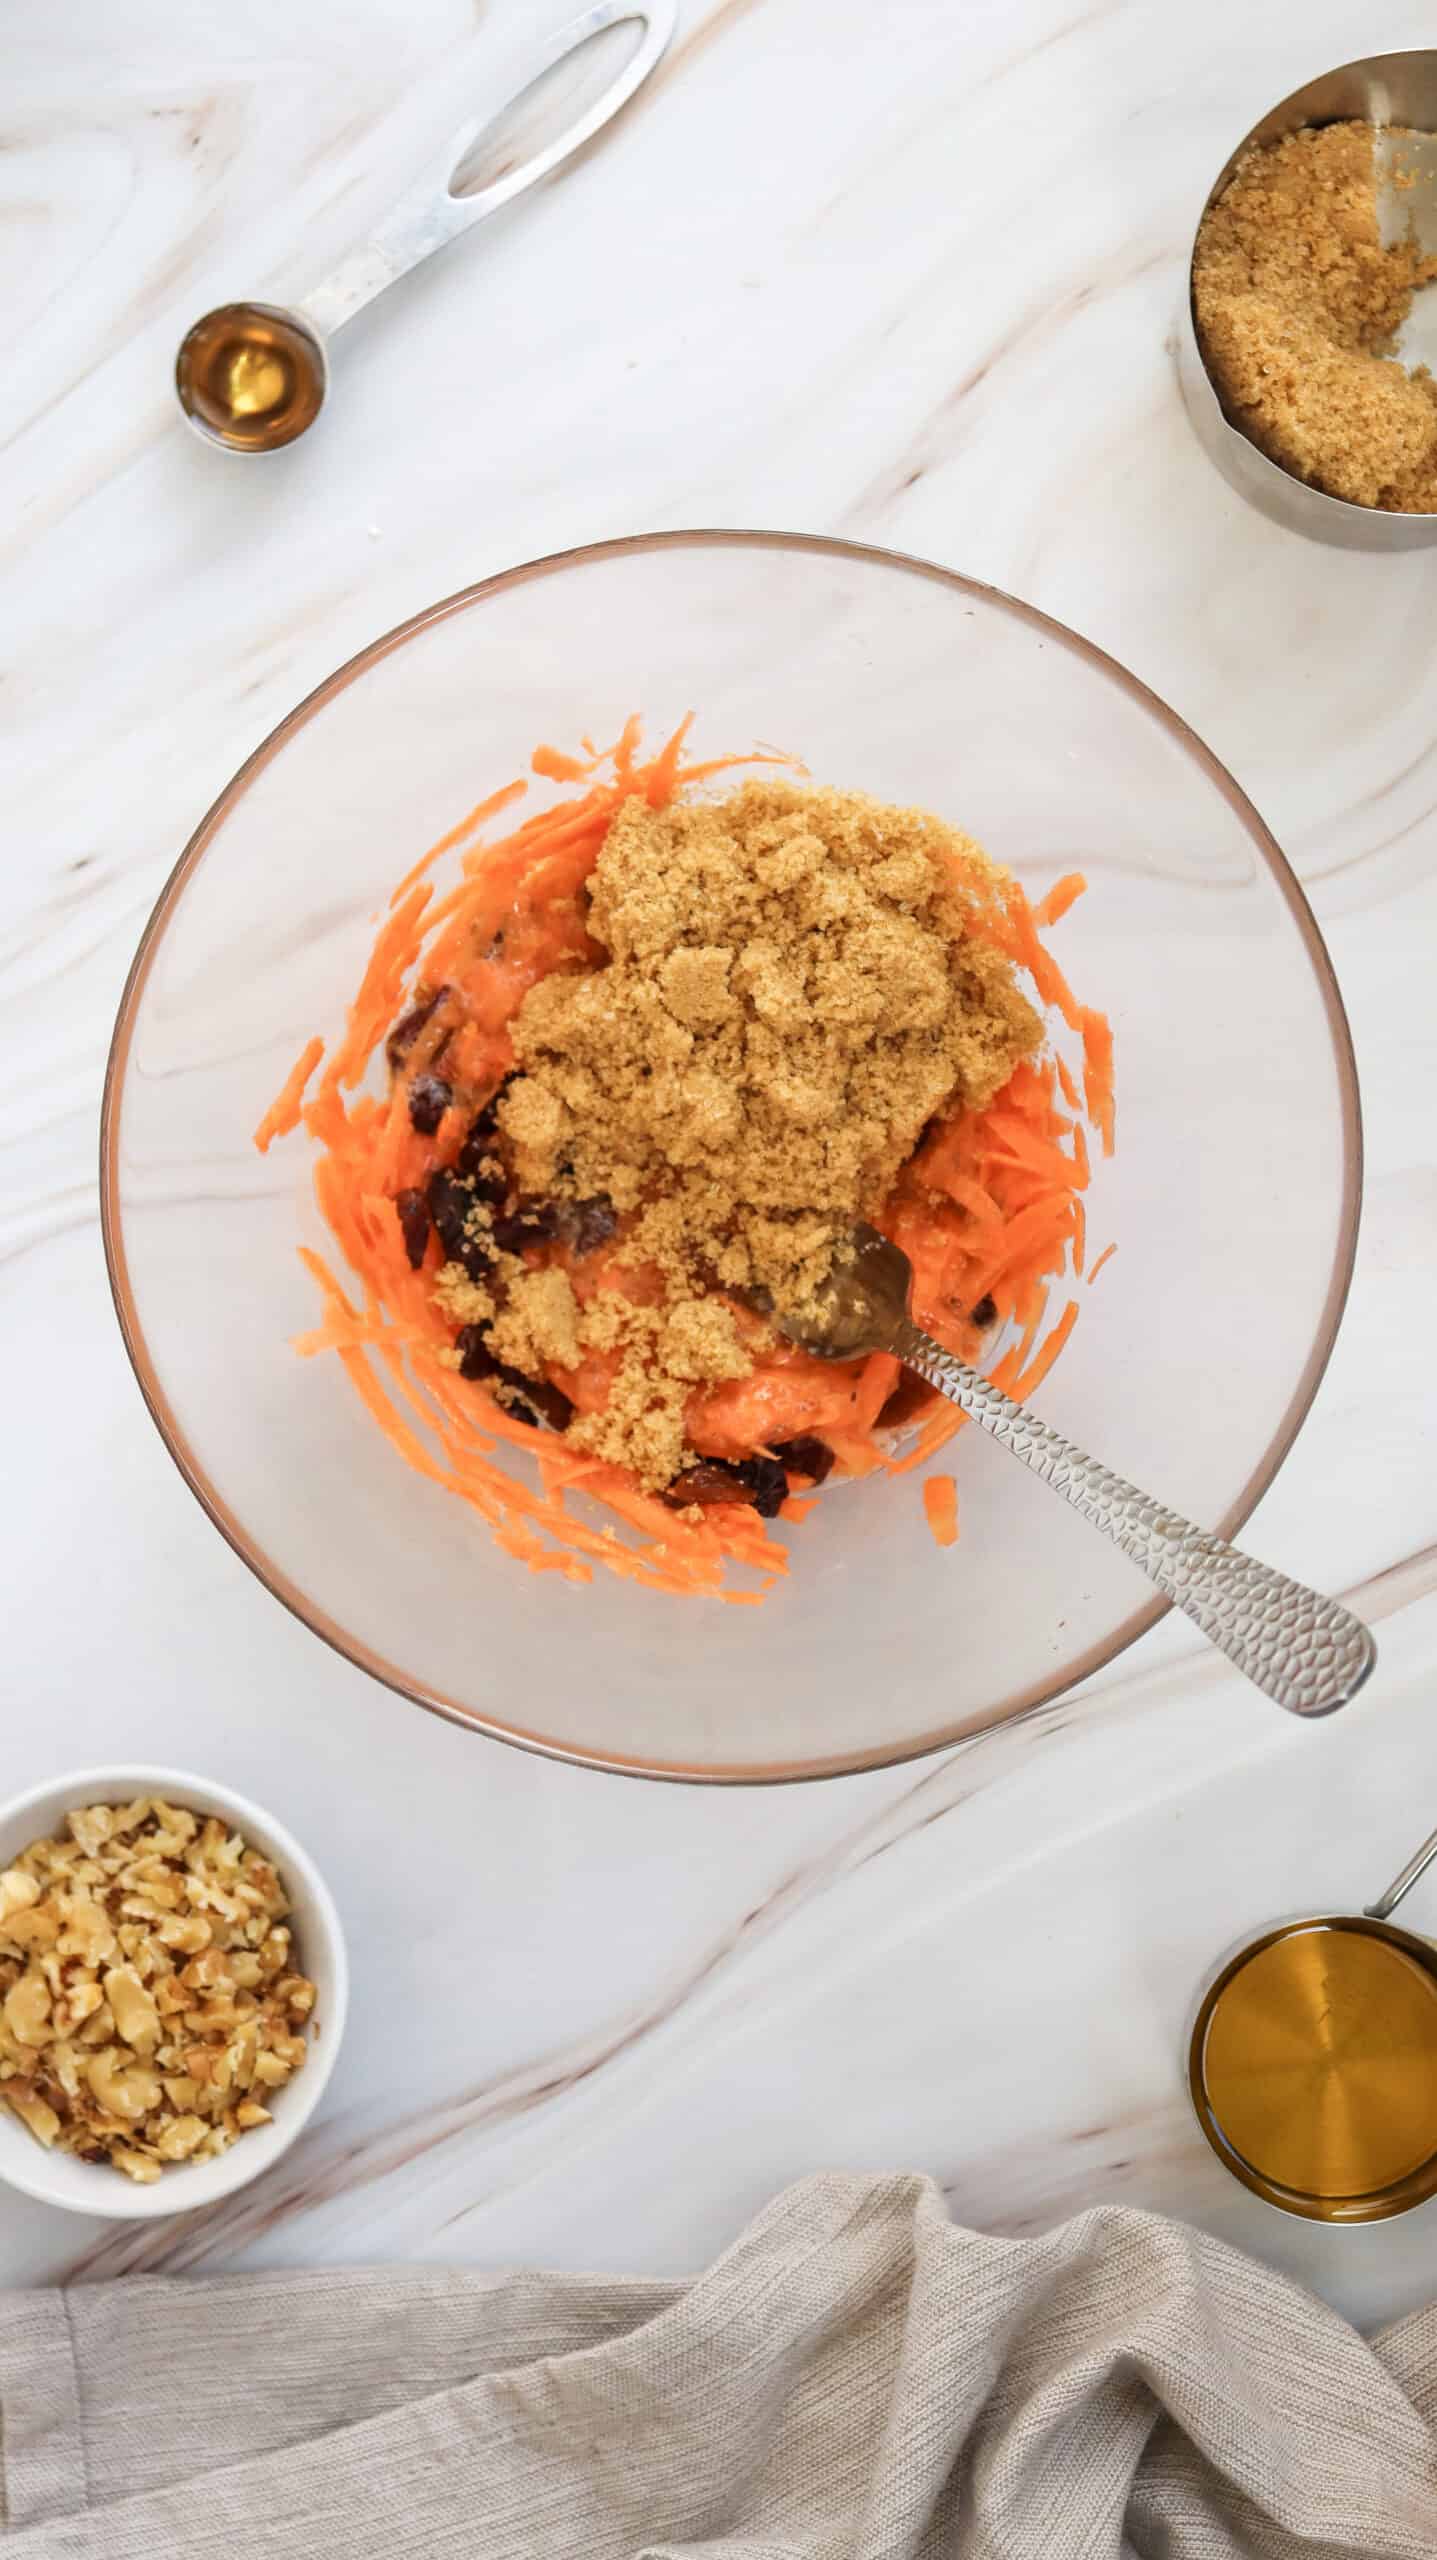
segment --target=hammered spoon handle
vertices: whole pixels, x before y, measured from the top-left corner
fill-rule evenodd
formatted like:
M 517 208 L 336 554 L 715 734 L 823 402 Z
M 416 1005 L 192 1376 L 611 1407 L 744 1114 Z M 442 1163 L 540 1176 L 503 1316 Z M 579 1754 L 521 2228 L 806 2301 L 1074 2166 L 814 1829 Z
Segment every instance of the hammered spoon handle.
M 916 1326 L 910 1312 L 913 1269 L 898 1245 L 868 1224 L 855 1228 L 817 1295 L 800 1314 L 773 1309 L 773 1320 L 785 1335 L 822 1359 L 849 1360 L 880 1350 L 892 1354 L 980 1425 L 1120 1547 L 1254 1684 L 1289 1712 L 1304 1717 L 1324 1716 L 1347 1703 L 1366 1680 L 1377 1658 L 1369 1628 L 1342 1604 L 1314 1592 L 1203 1530 L 1094 1459 Z
M 1093 1458 L 906 1320 L 890 1344 L 897 1356 L 1002 1444 L 1119 1546 L 1251 1681 L 1290 1713 L 1306 1717 L 1324 1716 L 1347 1703 L 1366 1680 L 1377 1656 L 1370 1629 L 1345 1606 L 1302 1585 L 1187 1520 Z

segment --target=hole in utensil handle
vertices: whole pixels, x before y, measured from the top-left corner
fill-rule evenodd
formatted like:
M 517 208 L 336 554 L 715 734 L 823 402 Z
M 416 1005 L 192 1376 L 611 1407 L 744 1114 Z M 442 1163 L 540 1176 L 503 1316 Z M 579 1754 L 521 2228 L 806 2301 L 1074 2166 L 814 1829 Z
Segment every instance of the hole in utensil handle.
M 449 178 L 448 193 L 454 201 L 467 201 L 502 185 L 506 179 L 557 149 L 565 157 L 582 146 L 630 94 L 625 78 L 652 34 L 654 13 L 636 3 L 612 12 L 594 10 L 555 37 L 550 58 L 464 149 Z

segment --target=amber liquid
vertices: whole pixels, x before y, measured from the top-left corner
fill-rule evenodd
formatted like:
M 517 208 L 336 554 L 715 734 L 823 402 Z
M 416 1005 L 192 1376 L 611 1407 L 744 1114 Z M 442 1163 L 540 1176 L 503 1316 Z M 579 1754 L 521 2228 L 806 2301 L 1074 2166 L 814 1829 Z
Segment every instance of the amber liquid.
M 190 332 L 181 349 L 177 377 L 182 401 L 224 443 L 238 450 L 269 450 L 292 441 L 311 424 L 324 398 L 323 362 L 311 338 L 280 315 L 239 303 L 211 313 Z
M 1195 2060 L 1208 2112 L 1237 2160 L 1279 2201 L 1300 2198 L 1299 2209 L 1318 2219 L 1364 2219 L 1398 2209 L 1437 2188 L 1437 1960 L 1409 1952 L 1360 1919 L 1308 1922 L 1276 1934 L 1238 1960 L 1211 1994 Z

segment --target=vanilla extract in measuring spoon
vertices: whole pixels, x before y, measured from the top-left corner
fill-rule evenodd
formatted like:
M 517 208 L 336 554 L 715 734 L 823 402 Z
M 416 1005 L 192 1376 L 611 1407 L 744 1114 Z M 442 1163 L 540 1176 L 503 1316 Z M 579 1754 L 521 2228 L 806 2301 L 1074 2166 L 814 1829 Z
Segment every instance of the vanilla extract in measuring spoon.
M 281 310 L 252 302 L 221 306 L 196 325 L 184 342 L 181 395 L 197 420 L 217 440 L 235 450 L 274 450 L 295 440 L 311 424 L 323 401 L 327 367 L 318 341 Z

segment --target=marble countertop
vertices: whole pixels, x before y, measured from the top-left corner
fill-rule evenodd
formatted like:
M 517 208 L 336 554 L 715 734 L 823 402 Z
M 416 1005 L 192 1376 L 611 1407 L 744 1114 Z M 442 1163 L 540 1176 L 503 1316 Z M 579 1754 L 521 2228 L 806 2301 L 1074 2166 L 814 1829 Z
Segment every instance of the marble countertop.
M 1294 1909 L 1362 1903 L 1437 1819 L 1437 1499 L 1433 1483 L 1437 812 L 1430 673 L 1437 554 L 1345 555 L 1277 530 L 1229 493 L 1190 436 L 1170 347 L 1186 248 L 1209 178 L 1256 115 L 1304 77 L 1369 45 L 1424 42 L 1431 13 L 1396 0 L 1377 34 L 1334 0 L 1154 10 L 1135 0 L 685 0 L 669 61 L 623 122 L 568 174 L 415 278 L 356 333 L 322 429 L 275 465 L 234 464 L 184 434 L 168 386 L 174 343 L 195 313 L 239 291 L 283 301 L 308 285 L 566 12 L 564 0 L 352 0 L 352 6 L 19 0 L 9 16 L 3 193 L 10 426 L 2 461 L 8 854 L 0 876 L 3 1090 L 5 1792 L 109 1756 L 208 1768 L 271 1805 L 311 1845 L 345 1907 L 357 1972 L 353 2023 L 321 2119 L 274 2177 L 214 2213 L 136 2229 L 86 2224 L 5 2195 L 0 2279 L 396 2257 L 677 2272 L 703 2262 L 785 2180 L 822 2164 L 924 2168 L 962 2219 L 1021 2233 L 1099 2199 L 1171 2210 L 1292 2269 L 1367 2323 L 1437 2291 L 1437 2205 L 1392 2225 L 1336 2234 L 1273 2215 L 1224 2177 L 1187 2111 L 1179 2061 L 1198 1982 L 1245 1928 Z M 1290 1723 L 1171 1621 L 1060 1708 L 904 1771 L 766 1793 L 653 1787 L 543 1763 L 424 1719 L 332 1655 L 274 1604 L 211 1530 L 166 1457 L 127 1369 L 105 1285 L 94 1188 L 97 1108 L 110 1021 L 136 937 L 178 848 L 231 770 L 305 691 L 365 641 L 436 597 L 520 559 L 598 536 L 697 523 L 834 530 L 929 555 L 1012 589 L 1101 642 L 1169 699 L 1231 766 L 1288 849 L 1328 939 L 1354 1025 L 1369 1139 L 1365 1219 L 1349 1315 L 1310 1422 L 1246 1535 L 1263 1556 L 1344 1593 L 1379 1626 L 1382 1661 L 1366 1695 L 1328 1726 Z M 1437 1880 L 1409 1907 L 1437 1928 Z

